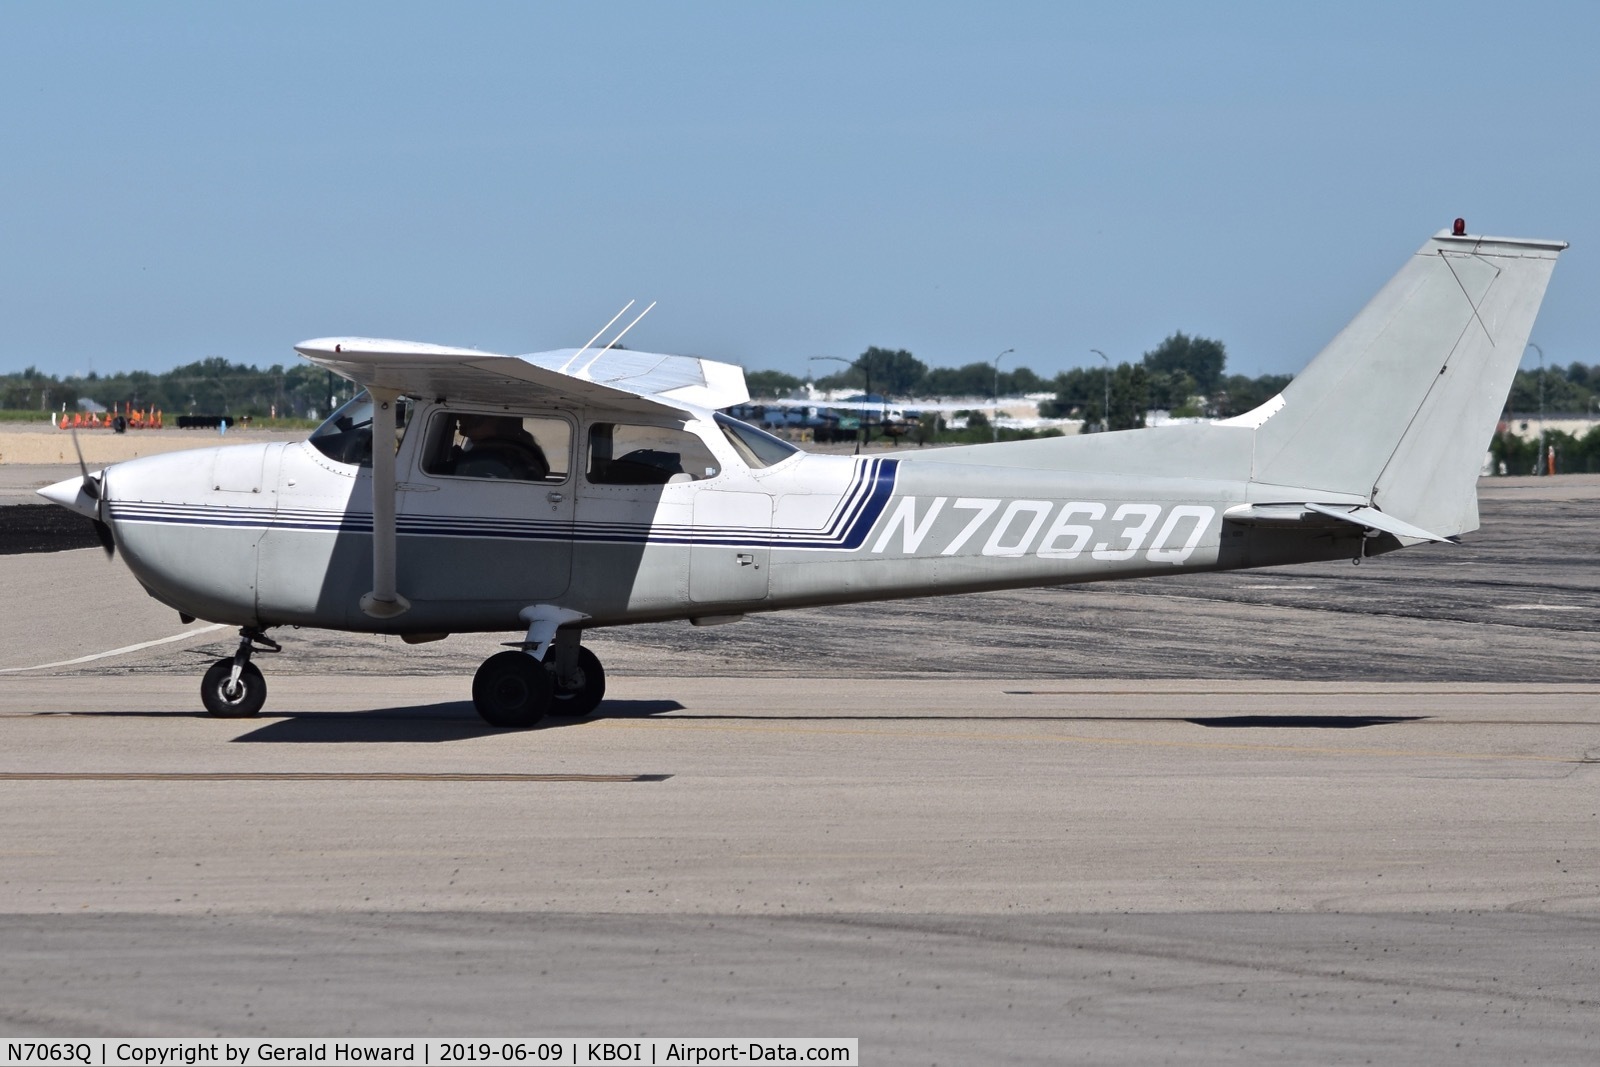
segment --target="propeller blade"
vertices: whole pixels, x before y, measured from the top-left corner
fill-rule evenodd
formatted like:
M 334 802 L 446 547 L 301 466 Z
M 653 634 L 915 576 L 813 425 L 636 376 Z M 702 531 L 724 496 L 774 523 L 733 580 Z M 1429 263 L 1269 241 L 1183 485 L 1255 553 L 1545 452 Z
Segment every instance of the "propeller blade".
M 98 502 L 101 500 L 101 485 L 89 473 L 81 448 L 75 426 L 71 431 L 71 435 L 83 480 L 82 488 L 85 495 Z M 96 537 L 108 559 L 115 557 L 115 543 L 113 534 L 109 525 L 97 516 L 91 519 Z
M 92 499 L 100 500 L 100 486 L 89 474 L 76 431 L 76 426 L 71 431 L 71 435 L 83 480 L 83 492 Z
M 114 538 L 109 524 L 99 519 L 93 519 L 92 521 L 96 537 L 105 553 L 109 560 L 114 557 L 116 549 Z

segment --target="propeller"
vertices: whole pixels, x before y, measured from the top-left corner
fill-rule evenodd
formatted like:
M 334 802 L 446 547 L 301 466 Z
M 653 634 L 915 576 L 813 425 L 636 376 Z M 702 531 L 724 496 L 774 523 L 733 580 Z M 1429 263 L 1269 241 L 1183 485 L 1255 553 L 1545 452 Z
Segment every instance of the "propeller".
M 84 495 L 97 502 L 96 515 L 91 517 L 96 537 L 108 559 L 115 555 L 115 542 L 111 527 L 97 514 L 103 509 L 101 481 L 96 480 L 89 472 L 81 449 L 75 426 L 71 431 L 71 435 L 83 479 L 82 488 Z

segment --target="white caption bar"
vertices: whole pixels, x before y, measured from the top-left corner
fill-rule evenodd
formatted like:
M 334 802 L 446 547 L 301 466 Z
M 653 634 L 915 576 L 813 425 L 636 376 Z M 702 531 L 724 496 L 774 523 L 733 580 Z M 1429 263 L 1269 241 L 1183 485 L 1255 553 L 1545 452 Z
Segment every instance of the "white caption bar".
M 408 1039 L 96 1039 L 78 1040 L 5 1041 L 3 1067 L 46 1064 L 100 1067 L 191 1067 L 216 1064 L 249 1067 L 273 1064 L 412 1064 L 424 1067 L 504 1067 L 508 1065 L 560 1064 L 575 1067 L 638 1065 L 766 1064 L 771 1063 L 828 1064 L 858 1067 L 859 1039 L 738 1038 L 654 1039 L 575 1038 L 468 1040 Z

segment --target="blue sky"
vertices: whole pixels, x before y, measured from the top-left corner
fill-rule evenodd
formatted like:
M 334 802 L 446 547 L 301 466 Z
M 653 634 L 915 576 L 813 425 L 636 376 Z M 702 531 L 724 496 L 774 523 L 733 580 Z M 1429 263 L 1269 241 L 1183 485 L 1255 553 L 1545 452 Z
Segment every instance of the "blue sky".
M 1599 362 L 1600 164 L 1600 4 L 1137 4 L 157 4 L 0 4 L 0 370 L 160 369 L 214 354 L 250 363 L 290 362 L 295 341 L 334 333 L 386 336 L 520 352 L 582 343 L 628 299 L 661 302 L 626 343 L 804 374 L 811 355 L 852 357 L 869 345 L 906 348 L 935 366 L 1006 357 L 1046 374 L 1096 361 L 1089 348 L 1132 360 L 1176 329 L 1224 340 L 1235 373 L 1298 371 L 1428 236 L 1461 214 L 1474 232 L 1569 239 L 1533 337 L 1552 362 Z

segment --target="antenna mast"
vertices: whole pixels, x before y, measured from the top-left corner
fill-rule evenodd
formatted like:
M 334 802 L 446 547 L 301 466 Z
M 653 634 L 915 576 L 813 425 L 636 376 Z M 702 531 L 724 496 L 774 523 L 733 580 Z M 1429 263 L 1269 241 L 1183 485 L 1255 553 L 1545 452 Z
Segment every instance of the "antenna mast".
M 581 374 L 587 373 L 597 360 L 618 343 L 625 334 L 656 306 L 657 301 L 653 301 L 621 331 L 602 349 L 593 357 L 576 373 Z M 634 302 L 630 301 L 629 308 Z
M 572 363 L 585 353 L 593 343 L 623 315 L 637 301 L 631 300 L 610 319 L 607 323 L 566 361 L 560 369 L 565 374 Z

